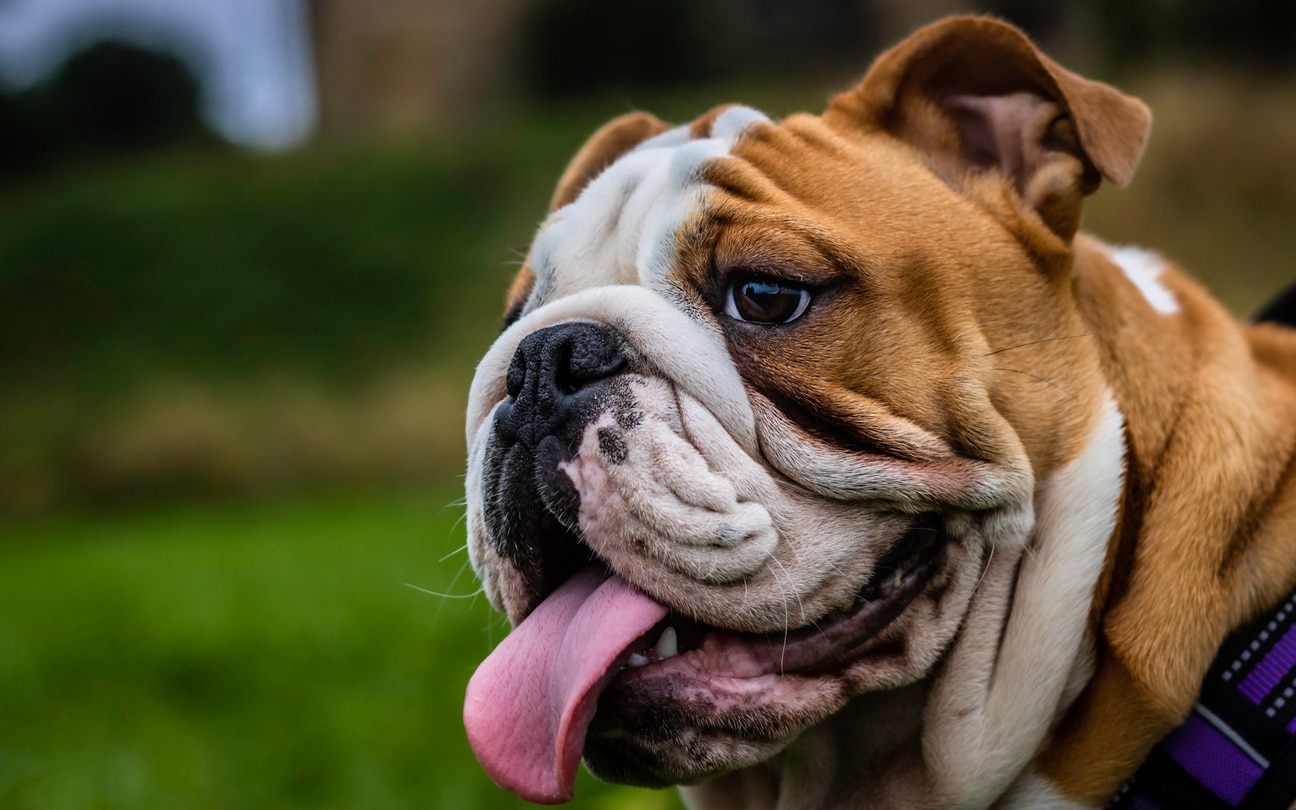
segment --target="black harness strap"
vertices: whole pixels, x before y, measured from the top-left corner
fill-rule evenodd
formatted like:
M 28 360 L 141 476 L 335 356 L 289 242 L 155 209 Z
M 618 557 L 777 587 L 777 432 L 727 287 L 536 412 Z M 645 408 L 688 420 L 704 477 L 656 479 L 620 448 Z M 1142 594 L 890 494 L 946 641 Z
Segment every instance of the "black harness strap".
M 1296 591 L 1269 613 L 1229 637 L 1209 671 L 1198 702 L 1185 722 L 1160 742 L 1137 773 L 1107 806 L 1111 810 L 1228 810 L 1288 810 L 1296 800 Z

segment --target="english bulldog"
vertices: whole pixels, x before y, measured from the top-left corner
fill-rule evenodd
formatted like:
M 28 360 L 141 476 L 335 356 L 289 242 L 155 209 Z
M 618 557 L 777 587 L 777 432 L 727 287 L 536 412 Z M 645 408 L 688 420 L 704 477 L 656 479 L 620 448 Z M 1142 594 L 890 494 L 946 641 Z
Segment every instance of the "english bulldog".
M 1296 587 L 1296 331 L 1238 323 L 1194 282 L 1150 251 L 1114 247 L 1078 232 L 1083 199 L 1104 181 L 1129 183 L 1149 135 L 1150 113 L 1142 102 L 1058 66 L 1015 28 L 989 18 L 953 18 L 922 29 L 877 59 L 859 85 L 833 99 L 824 113 L 773 120 L 747 106 L 722 106 L 681 127 L 635 112 L 597 131 L 567 169 L 509 296 L 505 329 L 480 363 L 469 395 L 467 505 L 470 559 L 490 600 L 516 627 L 472 676 L 464 711 L 470 744 L 496 783 L 536 803 L 569 800 L 579 760 L 603 780 L 653 787 L 680 785 L 691 808 L 1065 808 L 1102 806 L 1188 711 L 1221 640 Z

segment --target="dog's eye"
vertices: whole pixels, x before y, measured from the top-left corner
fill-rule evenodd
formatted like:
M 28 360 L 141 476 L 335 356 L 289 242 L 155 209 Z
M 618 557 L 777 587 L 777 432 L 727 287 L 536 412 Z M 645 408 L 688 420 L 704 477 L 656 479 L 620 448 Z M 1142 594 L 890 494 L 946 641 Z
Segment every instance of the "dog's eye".
M 725 300 L 725 314 L 734 319 L 746 322 L 764 324 L 787 324 L 798 318 L 805 312 L 811 297 L 808 291 L 785 281 L 750 277 L 740 277 L 731 283 Z

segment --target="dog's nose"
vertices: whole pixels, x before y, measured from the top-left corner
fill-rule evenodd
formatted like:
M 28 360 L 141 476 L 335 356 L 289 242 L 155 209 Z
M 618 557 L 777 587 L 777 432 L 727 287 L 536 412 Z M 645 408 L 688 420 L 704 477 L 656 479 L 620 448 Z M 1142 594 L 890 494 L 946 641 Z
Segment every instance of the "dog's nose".
M 559 423 L 568 420 L 580 403 L 591 398 L 598 383 L 621 374 L 628 366 L 629 360 L 624 341 L 613 329 L 602 324 L 574 322 L 547 327 L 529 335 L 521 341 L 511 361 L 506 378 L 507 393 L 512 398 L 510 418 L 500 427 L 523 427 L 514 420 L 525 413 L 527 422 L 539 422 L 542 431 L 552 430 Z
M 528 383 L 551 396 L 571 396 L 592 382 L 616 375 L 624 369 L 626 362 L 622 340 L 609 328 L 600 324 L 576 322 L 556 325 L 532 333 L 521 341 L 508 369 L 506 383 L 508 394 L 517 398 Z

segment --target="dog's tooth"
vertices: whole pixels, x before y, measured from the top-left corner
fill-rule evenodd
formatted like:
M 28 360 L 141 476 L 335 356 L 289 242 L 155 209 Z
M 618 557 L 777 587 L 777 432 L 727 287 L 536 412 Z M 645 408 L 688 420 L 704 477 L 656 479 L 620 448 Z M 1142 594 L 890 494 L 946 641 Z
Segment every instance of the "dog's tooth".
M 840 605 L 838 609 L 843 614 L 851 612 L 855 607 L 857 603 L 857 598 L 852 597 Z
M 663 632 L 656 645 L 654 651 L 659 659 L 665 659 L 673 657 L 679 654 L 677 633 L 673 626 L 668 626 Z
M 900 586 L 904 577 L 904 571 L 897 569 L 890 578 L 888 582 L 888 590 L 894 590 Z
M 631 654 L 628 661 L 629 667 L 640 667 L 648 664 L 650 660 L 644 655 L 636 652 Z

